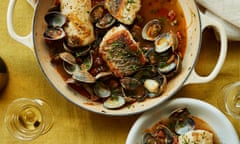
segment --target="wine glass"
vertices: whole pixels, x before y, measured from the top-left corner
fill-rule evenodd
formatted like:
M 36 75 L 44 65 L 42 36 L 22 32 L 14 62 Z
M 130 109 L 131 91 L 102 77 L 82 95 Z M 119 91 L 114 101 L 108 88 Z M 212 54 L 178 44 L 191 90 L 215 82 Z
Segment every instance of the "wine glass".
M 54 120 L 52 111 L 49 105 L 44 101 L 40 99 L 21 98 L 17 98 L 19 99 L 14 100 L 8 107 L 5 117 L 4 121 L 5 121 L 8 131 L 15 137 L 21 140 L 32 140 L 43 134 L 44 134 L 50 130 L 53 124 Z
M 5 63 L 1 57 L 0 58 L 0 91 L 4 88 L 5 88 L 6 85 L 8 81 L 8 72 L 7 67 Z
M 218 96 L 218 105 L 221 110 L 225 113 L 233 117 L 233 118 L 240 119 L 240 81 L 232 83 L 231 83 L 224 86 L 221 90 L 219 95 Z

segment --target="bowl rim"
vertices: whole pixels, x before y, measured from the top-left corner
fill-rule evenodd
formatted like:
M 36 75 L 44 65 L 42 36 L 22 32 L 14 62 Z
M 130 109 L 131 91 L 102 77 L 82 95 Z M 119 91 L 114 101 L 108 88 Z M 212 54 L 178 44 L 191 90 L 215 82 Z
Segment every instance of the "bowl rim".
M 143 130 L 152 126 L 162 118 L 165 117 L 170 114 L 171 111 L 178 107 L 182 106 L 186 106 L 189 110 L 191 112 L 205 121 L 211 126 L 217 135 L 221 143 L 225 144 L 226 143 L 239 143 L 239 139 L 235 129 L 234 128 L 232 124 L 228 119 L 222 112 L 212 105 L 204 101 L 198 99 L 190 98 L 177 98 L 171 100 L 164 104 L 142 114 L 135 122 L 132 126 L 129 132 L 126 140 L 126 144 L 133 144 L 139 142 L 139 135 L 142 135 Z M 162 112 L 162 117 L 158 114 Z M 217 127 L 217 125 L 221 125 L 221 128 Z M 138 140 L 135 139 L 138 137 Z M 149 123 L 146 122 L 151 122 Z

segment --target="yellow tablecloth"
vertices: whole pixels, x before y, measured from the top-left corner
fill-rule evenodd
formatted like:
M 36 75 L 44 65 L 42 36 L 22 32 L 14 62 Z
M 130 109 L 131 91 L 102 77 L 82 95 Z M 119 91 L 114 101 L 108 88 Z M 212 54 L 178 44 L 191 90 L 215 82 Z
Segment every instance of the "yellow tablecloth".
M 35 58 L 34 53 L 29 49 L 10 38 L 7 31 L 6 22 L 6 16 L 8 0 L 2 0 L 0 6 L 0 26 L 0 57 L 2 57 L 8 66 L 9 74 L 9 81 L 7 87 L 0 94 L 0 144 L 25 143 L 48 144 L 77 144 L 81 143 L 92 144 L 110 144 L 114 143 L 123 144 L 132 125 L 139 116 L 140 115 L 121 117 L 112 117 L 100 115 L 86 111 L 72 104 L 62 97 L 48 82 L 42 73 Z M 47 100 L 53 109 L 55 121 L 51 130 L 46 134 L 31 142 L 22 142 L 12 137 L 8 132 L 4 123 L 4 116 L 7 107 L 13 100 L 21 97 L 32 98 L 41 98 Z M 216 98 L 222 86 L 230 82 L 237 81 L 240 79 L 240 63 L 239 59 L 240 55 L 240 43 L 236 42 L 229 42 L 229 49 L 226 61 L 220 73 L 215 80 L 205 84 L 197 84 L 185 86 L 172 98 L 183 97 L 197 98 L 208 102 L 216 106 L 217 104 Z M 208 74 L 211 70 L 216 62 L 217 56 L 217 43 L 211 30 L 207 30 L 204 35 L 200 59 L 196 67 L 198 72 L 203 75 Z M 31 31 L 31 26 L 33 11 L 31 7 L 27 4 L 25 0 L 18 0 L 16 5 L 14 17 L 14 27 L 18 34 L 25 35 Z M 240 122 L 229 117 L 227 117 L 231 120 L 239 135 L 240 135 Z

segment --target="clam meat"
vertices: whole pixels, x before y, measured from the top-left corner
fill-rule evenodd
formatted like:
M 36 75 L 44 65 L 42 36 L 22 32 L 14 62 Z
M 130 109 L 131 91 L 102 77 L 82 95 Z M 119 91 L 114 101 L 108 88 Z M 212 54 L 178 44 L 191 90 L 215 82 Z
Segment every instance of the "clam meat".
M 161 27 L 161 23 L 158 19 L 154 19 L 150 21 L 144 26 L 144 27 L 142 31 L 142 35 L 143 39 L 151 41 L 154 41 L 161 33 L 162 25 Z
M 162 34 L 158 37 L 157 38 L 154 43 L 155 43 L 155 50 L 157 53 L 161 53 L 167 51 L 169 49 L 171 49 L 173 53 L 177 48 L 178 46 L 178 40 L 176 34 L 175 34 L 172 32 L 167 32 L 169 33 L 164 33 Z
M 48 27 L 44 33 L 44 38 L 47 40 L 59 40 L 64 38 L 65 37 L 65 33 L 63 29 L 60 27 L 49 27 L 49 29 Z
M 146 79 L 144 82 L 144 87 L 147 89 L 148 93 L 149 98 L 150 97 L 154 97 L 158 96 L 164 92 L 166 88 L 167 84 L 167 80 L 166 76 L 162 75 L 160 75 L 156 77 L 151 79 Z
M 105 29 L 111 27 L 116 21 L 116 20 L 105 8 L 103 3 L 100 3 L 93 7 L 91 11 L 90 12 L 90 19 L 93 24 L 95 24 L 96 27 L 101 29 Z
M 158 72 L 165 75 L 169 78 L 170 78 L 176 75 L 181 69 L 182 61 L 179 55 L 174 53 L 173 53 L 171 57 L 168 59 L 166 60 L 168 61 L 160 61 L 158 64 Z

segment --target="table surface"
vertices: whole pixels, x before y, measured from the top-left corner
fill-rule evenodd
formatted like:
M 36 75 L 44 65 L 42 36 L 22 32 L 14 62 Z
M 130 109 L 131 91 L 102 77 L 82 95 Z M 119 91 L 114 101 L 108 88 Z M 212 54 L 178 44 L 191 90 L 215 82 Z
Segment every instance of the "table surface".
M 7 63 L 9 74 L 9 79 L 7 87 L 0 93 L 0 122 L 2 123 L 0 126 L 0 144 L 23 143 L 50 144 L 56 143 L 61 144 L 69 143 L 68 144 L 84 143 L 89 144 L 106 144 L 117 143 L 121 144 L 125 143 L 129 130 L 140 114 L 131 116 L 119 117 L 113 117 L 96 114 L 82 109 L 74 105 L 61 96 L 48 82 L 41 71 L 35 57 L 33 52 L 29 49 L 15 41 L 8 35 L 6 24 L 6 16 L 8 1 L 6 0 L 1 2 L 0 9 L 0 15 L 2 15 L 0 22 L 1 27 L 0 28 L 0 56 Z M 4 116 L 7 107 L 13 100 L 21 97 L 30 98 L 39 98 L 46 99 L 54 111 L 54 116 L 55 120 L 54 125 L 49 132 L 30 142 L 23 142 L 16 139 L 9 134 L 4 123 Z M 183 87 L 173 98 L 182 97 L 196 98 L 207 102 L 213 105 L 217 106 L 216 98 L 220 90 L 225 84 L 239 80 L 240 76 L 240 63 L 239 59 L 240 49 L 240 42 L 228 42 L 228 53 L 224 64 L 218 76 L 212 82 L 201 84 L 192 84 Z M 210 29 L 204 32 L 201 53 L 196 68 L 197 72 L 202 75 L 206 75 L 211 71 L 215 64 L 218 56 L 218 49 L 219 45 L 215 38 L 213 31 Z M 16 32 L 22 35 L 28 34 L 31 30 L 31 23 L 33 15 L 33 9 L 27 4 L 25 0 L 18 0 L 16 4 L 14 16 L 14 25 Z M 228 116 L 228 117 L 240 136 L 240 123 Z

